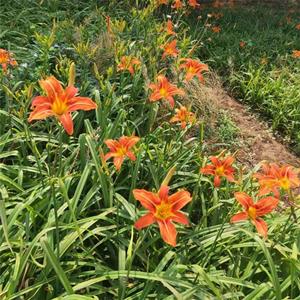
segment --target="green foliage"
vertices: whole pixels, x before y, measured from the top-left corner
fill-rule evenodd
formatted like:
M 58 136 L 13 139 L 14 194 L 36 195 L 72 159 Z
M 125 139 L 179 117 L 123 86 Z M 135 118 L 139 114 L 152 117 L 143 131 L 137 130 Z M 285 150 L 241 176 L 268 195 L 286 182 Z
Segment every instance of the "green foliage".
M 250 222 L 240 225 L 229 225 L 230 216 L 239 210 L 232 194 L 237 190 L 257 194 L 257 185 L 251 180 L 254 170 L 248 173 L 239 172 L 237 183 L 223 182 L 219 189 L 214 188 L 211 177 L 202 176 L 199 170 L 207 161 L 204 150 L 202 129 L 191 131 L 189 126 L 184 130 L 168 122 L 173 113 L 163 103 L 151 104 L 148 100 L 148 85 L 162 69 L 180 85 L 185 86 L 171 61 L 161 61 L 161 46 L 168 39 L 159 30 L 169 8 L 157 8 L 140 1 L 70 1 L 6 1 L 0 14 L 1 24 L 1 47 L 14 52 L 19 66 L 1 77 L 0 108 L 0 299 L 46 299 L 78 300 L 97 299 L 271 299 L 296 298 L 300 290 L 298 257 L 300 253 L 299 226 L 291 216 L 289 207 L 281 206 L 281 210 L 266 218 L 269 226 L 269 237 L 265 240 L 259 237 Z M 171 192 L 184 188 L 191 192 L 193 200 L 184 210 L 189 213 L 190 226 L 178 226 L 178 245 L 174 249 L 163 242 L 156 224 L 137 232 L 132 225 L 144 213 L 131 191 L 136 188 L 158 190 L 167 173 L 175 166 L 176 172 L 170 183 Z M 71 62 L 77 63 L 75 86 L 80 87 L 80 95 L 91 97 L 99 105 L 95 111 L 73 113 L 75 128 L 73 136 L 68 136 L 55 118 L 29 123 L 28 118 L 32 98 L 42 93 L 37 81 L 52 73 L 66 85 Z M 103 141 L 133 134 L 142 138 L 136 148 L 136 161 L 125 160 L 119 173 L 109 159 L 105 164 L 100 154 L 109 152 Z M 196 43 L 188 34 L 181 15 L 173 13 L 173 20 L 178 26 L 178 37 L 183 55 L 187 55 Z M 122 55 L 133 55 L 142 60 L 143 65 L 133 77 L 128 73 L 117 72 L 116 65 Z M 229 141 L 237 134 L 234 127 L 225 116 L 220 122 L 220 134 Z M 113 37 L 109 35 L 106 27 L 108 14 L 111 18 Z

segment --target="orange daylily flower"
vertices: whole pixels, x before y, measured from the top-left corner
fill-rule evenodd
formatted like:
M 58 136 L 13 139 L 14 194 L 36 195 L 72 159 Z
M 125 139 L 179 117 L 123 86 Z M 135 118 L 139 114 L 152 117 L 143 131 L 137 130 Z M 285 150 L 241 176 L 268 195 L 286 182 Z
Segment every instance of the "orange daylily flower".
M 149 98 L 151 102 L 157 101 L 163 99 L 164 99 L 168 100 L 172 108 L 175 106 L 173 95 L 184 95 L 184 91 L 181 89 L 177 88 L 177 86 L 170 83 L 166 77 L 160 74 L 157 78 L 157 83 L 151 83 L 148 87 L 153 91 Z
M 292 56 L 295 58 L 300 58 L 300 50 L 293 50 L 292 52 Z
M 181 60 L 185 62 L 179 66 L 180 69 L 184 68 L 186 71 L 186 75 L 185 79 L 188 81 L 189 81 L 195 76 L 197 76 L 200 82 L 204 83 L 204 78 L 202 74 L 203 71 L 209 71 L 208 65 L 202 63 L 197 60 L 187 58 Z
M 180 0 L 174 0 L 174 2 L 172 6 L 171 7 L 175 9 L 179 9 L 183 7 L 182 1 Z
M 192 123 L 191 124 L 195 122 L 195 115 L 194 113 L 189 111 L 185 106 L 181 106 L 180 109 L 175 109 L 175 116 L 172 117 L 170 121 L 172 123 L 176 122 L 180 122 L 181 124 L 182 129 L 185 129 L 188 123 Z
M 189 6 L 193 7 L 194 9 L 201 6 L 200 5 L 197 1 L 198 0 L 189 0 L 188 2 Z
M 249 219 L 255 226 L 259 234 L 260 234 L 264 237 L 267 237 L 268 228 L 266 223 L 263 219 L 259 218 L 269 213 L 274 210 L 277 206 L 279 201 L 277 198 L 269 196 L 259 200 L 258 202 L 254 203 L 252 198 L 244 192 L 237 192 L 234 194 L 236 199 L 243 207 L 244 211 L 236 214 L 231 218 L 230 222 L 233 223 Z
M 213 17 L 218 20 L 219 19 L 222 17 L 223 17 L 224 14 L 222 13 L 217 13 L 213 12 L 215 13 L 210 14 L 210 17 Z
M 300 30 L 300 24 L 298 24 L 294 27 L 298 30 Z
M 167 56 L 177 57 L 178 53 L 178 50 L 176 48 L 177 40 L 174 40 L 169 43 L 168 43 L 161 48 L 164 49 L 164 52 L 162 56 L 163 59 Z
M 131 75 L 134 75 L 135 69 L 135 68 L 141 64 L 140 60 L 139 60 L 136 58 L 128 56 L 123 56 L 122 55 L 121 60 L 117 67 L 118 71 L 122 71 L 126 70 L 130 72 Z
M 13 53 L 10 52 L 4 49 L 1 49 L 0 47 L 0 64 L 2 67 L 4 74 L 5 72 L 6 74 L 8 65 L 15 66 L 17 65 L 17 63 L 15 59 L 13 57 Z
M 268 194 L 272 192 L 276 198 L 280 196 L 279 190 L 281 189 L 287 191 L 293 188 L 296 188 L 300 186 L 300 180 L 298 176 L 299 170 L 294 169 L 292 166 L 283 166 L 281 167 L 276 164 L 272 163 L 273 164 L 262 164 L 262 173 L 258 173 L 254 174 L 254 178 L 258 179 L 260 187 L 259 195 L 264 195 Z
M 59 121 L 69 135 L 73 135 L 73 122 L 71 112 L 79 110 L 83 110 L 87 111 L 89 110 L 96 109 L 97 107 L 96 103 L 92 101 L 92 99 L 85 97 L 76 96 L 78 89 L 73 86 L 69 86 L 64 90 L 61 84 L 54 76 L 50 76 L 44 80 L 40 80 L 39 84 L 46 94 L 46 96 L 38 96 L 33 99 L 31 107 L 33 110 L 30 114 L 29 118 L 29 122 L 32 122 L 34 120 L 41 120 L 51 116 L 55 116 Z
M 176 35 L 176 34 L 173 30 L 173 25 L 171 20 L 168 20 L 166 25 L 166 29 L 167 35 Z
M 141 205 L 149 211 L 147 214 L 139 218 L 134 224 L 135 228 L 139 230 L 152 224 L 157 221 L 160 229 L 160 233 L 164 241 L 172 246 L 176 247 L 176 240 L 177 232 L 175 226 L 172 222 L 177 222 L 187 226 L 189 223 L 187 216 L 179 210 L 190 202 L 192 198 L 189 192 L 184 190 L 179 191 L 169 196 L 169 187 L 165 185 L 162 185 L 157 193 L 153 193 L 143 189 L 134 189 L 133 194 L 136 200 L 140 201 Z
M 212 29 L 213 32 L 216 33 L 220 33 L 221 31 L 221 27 L 219 26 L 213 26 Z
M 122 136 L 119 140 L 115 140 L 109 139 L 104 141 L 105 145 L 106 144 L 110 151 L 105 155 L 104 159 L 107 160 L 112 157 L 113 157 L 113 162 L 117 171 L 119 171 L 124 160 L 127 156 L 130 160 L 134 161 L 137 159 L 136 158 L 134 154 L 131 150 L 131 149 L 140 139 L 139 137 L 133 136 Z
M 219 187 L 221 183 L 221 179 L 222 177 L 226 178 L 229 182 L 233 182 L 235 181 L 234 176 L 234 169 L 232 166 L 234 159 L 231 155 L 223 159 L 217 158 L 219 157 L 212 156 L 210 159 L 212 163 L 205 166 L 200 170 L 202 174 L 209 175 L 214 175 L 214 185 L 215 187 Z
M 246 46 L 246 42 L 242 41 L 240 41 L 239 45 L 242 49 L 243 48 Z
M 217 0 L 215 2 L 214 0 L 213 7 L 216 8 L 220 8 L 224 6 L 224 3 L 220 2 L 222 1 Z
M 166 6 L 168 4 L 168 0 L 158 0 L 158 4 L 161 5 L 165 4 Z

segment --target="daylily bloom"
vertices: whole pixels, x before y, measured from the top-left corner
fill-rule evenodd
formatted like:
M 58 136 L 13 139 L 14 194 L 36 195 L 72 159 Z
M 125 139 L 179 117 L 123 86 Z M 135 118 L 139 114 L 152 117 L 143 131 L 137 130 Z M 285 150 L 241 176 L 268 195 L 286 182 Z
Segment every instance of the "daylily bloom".
M 179 9 L 183 7 L 182 1 L 180 0 L 174 0 L 174 2 L 172 6 L 171 7 L 175 9 Z
M 181 106 L 180 109 L 175 109 L 175 116 L 172 117 L 170 121 L 172 123 L 176 122 L 180 122 L 181 124 L 182 129 L 186 128 L 186 126 L 188 123 L 192 123 L 191 124 L 195 122 L 195 115 L 194 113 L 189 111 L 185 106 Z
M 222 17 L 223 17 L 224 14 L 222 13 L 215 13 L 215 12 L 209 15 L 212 17 L 213 17 L 218 20 L 219 19 Z
M 259 200 L 258 202 L 254 203 L 252 198 L 244 192 L 236 192 L 235 195 L 236 200 L 241 204 L 244 209 L 244 211 L 236 214 L 231 218 L 230 222 L 232 223 L 242 221 L 249 219 L 255 226 L 259 234 L 265 237 L 267 237 L 268 228 L 266 222 L 259 217 L 263 216 L 272 211 L 277 207 L 279 201 L 277 198 L 269 196 Z
M 118 71 L 124 70 L 128 70 L 129 71 L 131 75 L 133 75 L 135 71 L 135 68 L 141 64 L 140 60 L 139 60 L 136 58 L 128 56 L 123 56 L 122 55 L 121 60 L 117 67 L 118 69 Z
M 198 0 L 189 0 L 188 2 L 189 6 L 193 7 L 194 8 L 200 7 L 200 4 L 196 1 Z
M 36 120 L 41 120 L 51 116 L 55 116 L 63 126 L 66 131 L 69 135 L 73 135 L 73 122 L 71 112 L 79 110 L 83 110 L 87 111 L 89 110 L 96 109 L 97 107 L 96 103 L 92 101 L 92 99 L 85 97 L 76 96 L 78 89 L 72 85 L 64 89 L 61 84 L 54 76 L 50 76 L 44 80 L 40 80 L 39 84 L 46 94 L 46 96 L 38 96 L 33 99 L 31 107 L 33 110 L 30 114 L 29 118 L 29 122 Z
M 7 71 L 7 67 L 8 65 L 15 66 L 17 65 L 17 63 L 15 59 L 13 58 L 13 54 L 10 52 L 4 49 L 0 49 L 0 64 L 2 67 L 4 73 L 8 72 Z
M 216 33 L 220 33 L 221 31 L 221 27 L 219 26 L 213 26 L 212 29 L 213 32 Z
M 207 64 L 204 64 L 196 60 L 187 58 L 182 60 L 185 62 L 178 67 L 181 69 L 183 69 L 183 67 L 186 71 L 186 75 L 185 79 L 188 81 L 189 81 L 195 76 L 197 76 L 200 82 L 204 82 L 204 78 L 202 74 L 203 71 L 208 71 L 209 69 Z
M 224 2 L 223 4 L 220 0 L 216 0 L 215 2 L 214 0 L 213 7 L 216 8 L 220 8 L 224 6 Z
M 200 170 L 202 174 L 214 175 L 214 185 L 215 187 L 219 187 L 221 183 L 221 179 L 222 177 L 226 178 L 229 182 L 233 182 L 235 181 L 234 176 L 234 169 L 232 166 L 234 159 L 231 155 L 223 159 L 217 158 L 219 157 L 212 156 L 210 159 L 212 163 L 205 166 Z
M 173 30 L 173 25 L 171 20 L 168 20 L 166 25 L 166 29 L 167 35 L 176 35 L 176 34 Z
M 292 56 L 295 58 L 300 58 L 300 50 L 293 50 L 292 52 Z
M 178 50 L 176 48 L 177 40 L 173 40 L 173 41 L 167 44 L 162 47 L 164 50 L 164 52 L 162 56 L 163 59 L 167 56 L 177 57 L 178 53 Z
M 246 42 L 242 41 L 240 41 L 239 46 L 242 48 L 244 48 L 246 44 Z
M 175 85 L 171 84 L 165 76 L 161 75 L 160 74 L 157 78 L 157 83 L 152 83 L 148 86 L 153 91 L 149 98 L 151 102 L 157 101 L 163 99 L 164 99 L 168 100 L 172 108 L 173 108 L 175 103 L 174 100 L 173 96 L 176 95 L 184 95 L 184 91 L 180 89 Z
M 300 30 L 300 24 L 298 24 L 294 27 L 298 30 Z
M 131 149 L 140 139 L 139 137 L 133 136 L 122 136 L 119 140 L 115 140 L 109 139 L 104 141 L 104 142 L 107 146 L 109 148 L 110 152 L 105 155 L 104 159 L 107 160 L 112 157 L 113 157 L 113 162 L 117 171 L 119 171 L 124 160 L 127 156 L 130 160 L 134 161 L 137 159 L 136 158 L 134 154 L 131 150 Z
M 254 178 L 258 179 L 260 187 L 259 195 L 265 195 L 272 192 L 276 198 L 280 196 L 279 190 L 281 189 L 287 191 L 293 188 L 300 187 L 300 181 L 298 176 L 299 170 L 295 170 L 292 166 L 284 166 L 280 167 L 276 164 L 262 164 L 262 173 L 258 173 L 254 174 Z
M 176 240 L 177 232 L 175 226 L 172 222 L 177 222 L 187 226 L 189 223 L 187 216 L 179 210 L 189 203 L 192 199 L 188 191 L 181 190 L 172 195 L 169 196 L 169 187 L 165 185 L 162 185 L 157 193 L 153 193 L 143 189 L 134 189 L 133 194 L 136 200 L 140 201 L 141 205 L 149 211 L 147 214 L 139 218 L 134 224 L 135 228 L 139 230 L 152 224 L 155 222 L 157 222 L 159 226 L 161 235 L 163 240 L 167 243 L 173 246 L 176 246 Z
M 156 2 L 160 5 L 164 5 L 162 4 L 167 5 L 168 4 L 168 0 L 159 0 Z

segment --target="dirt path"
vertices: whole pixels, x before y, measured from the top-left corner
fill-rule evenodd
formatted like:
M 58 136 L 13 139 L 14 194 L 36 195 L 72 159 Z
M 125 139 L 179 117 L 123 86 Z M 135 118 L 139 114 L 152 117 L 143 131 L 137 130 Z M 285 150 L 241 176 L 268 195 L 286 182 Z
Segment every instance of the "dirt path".
M 225 111 L 226 113 L 235 124 L 239 130 L 239 145 L 236 156 L 237 160 L 241 162 L 249 167 L 253 167 L 262 161 L 275 162 L 281 164 L 287 164 L 300 167 L 300 158 L 293 153 L 273 135 L 271 131 L 266 124 L 253 114 L 243 105 L 228 95 L 222 86 L 216 74 L 210 73 L 210 77 L 204 85 L 200 85 L 196 83 L 191 83 L 187 84 L 186 89 L 188 91 L 187 104 L 190 103 L 198 107 L 198 110 L 203 117 L 205 123 L 211 123 L 212 127 L 215 127 L 217 123 L 215 119 L 220 111 Z
M 267 126 L 254 115 L 249 112 L 243 105 L 232 98 L 221 88 L 218 87 L 216 88 L 210 88 L 211 99 L 215 106 L 226 111 L 239 129 L 240 130 L 241 148 L 237 154 L 237 159 L 252 166 L 264 160 L 271 162 L 276 162 L 282 164 L 289 164 L 300 167 L 300 159 L 294 154 L 284 145 L 278 141 Z

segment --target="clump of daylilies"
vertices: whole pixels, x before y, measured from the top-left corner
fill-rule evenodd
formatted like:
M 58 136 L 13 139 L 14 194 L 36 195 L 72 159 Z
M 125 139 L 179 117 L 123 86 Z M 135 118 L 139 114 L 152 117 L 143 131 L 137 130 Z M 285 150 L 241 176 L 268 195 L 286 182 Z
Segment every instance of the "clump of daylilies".
M 259 234 L 266 238 L 267 237 L 268 229 L 266 222 L 261 217 L 273 211 L 278 206 L 281 194 L 286 192 L 288 196 L 293 197 L 292 193 L 292 189 L 299 187 L 300 183 L 299 175 L 300 171 L 291 166 L 279 166 L 274 163 L 262 163 L 262 171 L 254 174 L 253 178 L 258 180 L 259 188 L 257 195 L 258 201 L 254 202 L 253 198 L 244 192 L 236 192 L 234 195 L 236 199 L 242 206 L 244 210 L 231 217 L 231 223 L 242 221 L 249 220 L 254 224 Z M 214 185 L 216 188 L 220 187 L 222 178 L 223 178 L 230 182 L 237 182 L 234 177 L 235 175 L 235 170 L 232 165 L 234 161 L 234 159 L 231 155 L 224 158 L 218 157 L 211 157 L 210 159 L 212 163 L 205 166 L 200 170 L 202 174 L 214 176 Z
M 189 124 L 193 124 L 196 120 L 195 114 L 187 109 L 185 106 L 181 106 L 179 109 L 175 109 L 175 114 L 170 120 L 171 123 L 180 123 L 182 129 L 185 129 L 188 123 Z
M 117 70 L 120 71 L 130 71 L 128 72 L 132 75 L 134 75 L 135 71 L 141 63 L 142 62 L 138 59 L 134 57 L 128 56 L 122 56 L 120 62 L 117 67 Z
M 291 166 L 281 166 L 281 167 L 276 164 L 272 163 L 268 164 L 269 163 L 262 163 L 262 172 L 255 173 L 253 177 L 257 179 L 260 186 L 259 195 L 264 195 L 272 193 L 276 197 L 280 197 L 280 191 L 284 191 L 287 192 L 291 190 L 300 186 L 300 181 L 298 176 L 300 171 Z
M 17 62 L 14 58 L 12 53 L 4 49 L 0 49 L 0 64 L 3 70 L 4 74 L 6 74 L 9 65 L 15 67 L 13 66 L 17 66 Z

